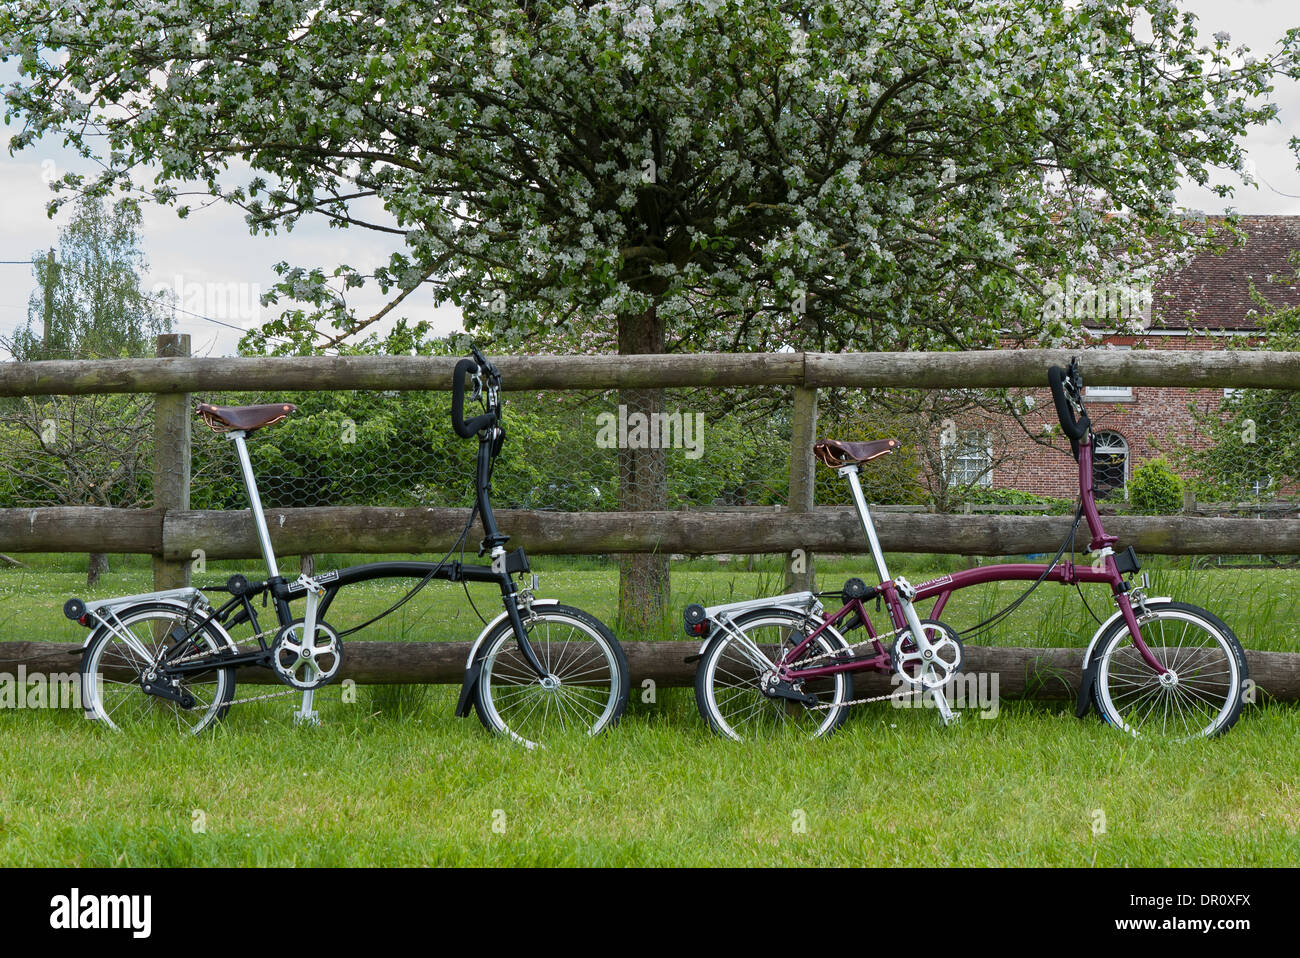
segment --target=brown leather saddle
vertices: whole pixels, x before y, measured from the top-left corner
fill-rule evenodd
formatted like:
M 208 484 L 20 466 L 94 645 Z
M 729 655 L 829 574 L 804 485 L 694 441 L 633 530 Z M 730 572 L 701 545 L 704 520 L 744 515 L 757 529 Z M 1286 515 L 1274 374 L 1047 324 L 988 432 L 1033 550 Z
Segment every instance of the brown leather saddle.
M 813 446 L 815 456 L 825 465 L 832 468 L 837 468 L 853 463 L 861 464 L 897 450 L 901 446 L 897 439 L 887 439 L 868 442 L 846 442 L 830 439 L 820 439 Z
M 249 433 L 287 418 L 291 413 L 297 410 L 296 405 L 287 403 L 226 407 L 200 403 L 197 407 L 196 412 L 210 428 L 217 432 L 240 431 Z

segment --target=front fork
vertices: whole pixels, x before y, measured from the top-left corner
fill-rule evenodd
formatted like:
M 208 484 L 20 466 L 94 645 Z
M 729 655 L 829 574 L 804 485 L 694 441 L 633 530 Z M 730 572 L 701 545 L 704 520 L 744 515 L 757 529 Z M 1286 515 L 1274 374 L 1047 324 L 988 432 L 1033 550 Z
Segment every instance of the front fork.
M 551 674 L 537 655 L 528 636 L 520 610 L 521 603 L 526 609 L 531 607 L 532 588 L 525 591 L 527 598 L 521 602 L 521 594 L 508 574 L 502 582 L 503 603 L 520 651 L 528 665 L 540 679 L 547 679 Z M 468 665 L 462 683 L 462 687 L 455 713 L 458 718 L 468 716 L 474 691 L 480 679 L 482 668 L 481 655 Z M 532 586 L 536 588 L 536 575 Z
M 516 637 L 519 648 L 525 659 L 538 677 L 544 679 L 550 676 L 549 670 L 542 664 L 530 642 L 519 609 L 519 605 L 517 601 L 517 593 L 513 591 L 504 598 L 507 615 Z
M 1154 655 L 1141 636 L 1139 624 L 1128 592 L 1118 592 L 1115 597 L 1123 618 L 1133 640 L 1134 646 L 1146 664 L 1159 675 L 1164 675 L 1168 670 Z

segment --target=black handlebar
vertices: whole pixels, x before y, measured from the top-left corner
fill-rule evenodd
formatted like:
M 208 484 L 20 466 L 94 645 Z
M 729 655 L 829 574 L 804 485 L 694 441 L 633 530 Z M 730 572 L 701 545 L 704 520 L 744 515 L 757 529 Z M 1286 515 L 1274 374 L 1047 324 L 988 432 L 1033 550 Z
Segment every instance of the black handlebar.
M 485 376 L 494 381 L 494 385 L 499 385 L 499 374 L 494 366 L 481 356 L 477 349 L 473 349 L 474 358 L 460 359 L 455 368 L 453 378 L 453 390 L 451 416 L 453 429 L 460 438 L 470 438 L 483 430 L 495 425 L 498 418 L 498 411 L 494 408 L 467 421 L 463 417 L 465 393 L 465 381 L 467 373 Z
M 1078 457 L 1079 444 L 1089 432 L 1091 428 L 1090 420 L 1082 402 L 1082 380 L 1078 370 L 1077 360 L 1073 360 L 1068 368 L 1054 366 L 1049 368 L 1048 377 L 1057 413 L 1063 432 L 1070 441 L 1075 457 Z M 1075 407 L 1080 411 L 1076 416 Z

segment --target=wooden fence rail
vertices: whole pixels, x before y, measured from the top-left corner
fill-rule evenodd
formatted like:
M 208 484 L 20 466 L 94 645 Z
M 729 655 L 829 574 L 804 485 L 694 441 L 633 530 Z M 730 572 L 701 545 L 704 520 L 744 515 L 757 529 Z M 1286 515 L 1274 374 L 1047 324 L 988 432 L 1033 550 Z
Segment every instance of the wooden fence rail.
M 470 642 L 389 642 L 345 641 L 345 661 L 335 682 L 351 680 L 359 684 L 460 684 Z M 997 675 L 999 697 L 1073 702 L 1081 679 L 1081 648 L 1022 648 L 967 646 L 965 672 Z M 686 641 L 631 641 L 622 643 L 628 661 L 631 686 L 635 694 L 647 679 L 663 687 L 691 687 L 697 664 L 685 660 L 697 647 Z M 1300 654 L 1246 650 L 1248 665 L 1259 702 L 1300 700 Z M 78 661 L 76 646 L 54 642 L 0 642 L 0 673 L 17 674 L 21 667 L 29 674 L 76 672 Z M 881 695 L 894 691 L 888 675 L 861 672 L 854 677 L 855 695 Z M 238 683 L 276 684 L 278 680 L 268 669 L 242 669 L 237 676 Z
M 792 549 L 853 554 L 865 552 L 861 530 L 851 509 L 822 507 L 803 513 L 785 511 L 764 513 L 683 511 L 627 513 L 575 513 L 500 510 L 498 524 L 533 555 L 581 555 L 650 552 L 691 555 L 789 553 Z M 100 552 L 153 554 L 170 561 L 189 561 L 200 548 L 207 559 L 259 558 L 256 538 L 246 511 L 175 511 L 55 507 L 0 510 L 0 552 L 85 552 L 91 544 Z M 465 510 L 368 507 L 324 507 L 266 510 L 276 552 L 287 555 L 337 551 L 344 541 L 349 553 L 443 553 L 452 545 L 466 521 Z M 1069 531 L 1071 516 L 961 515 L 883 512 L 875 517 L 882 545 L 891 552 L 1003 555 L 1054 552 Z M 1107 529 L 1120 537 L 1120 549 L 1132 544 L 1139 553 L 1173 555 L 1300 554 L 1300 519 L 1269 519 L 1121 516 L 1107 518 Z
M 822 354 L 818 353 L 556 356 L 499 357 L 506 390 L 581 390 L 645 388 L 756 386 L 944 388 L 1046 387 L 1046 368 L 1078 356 L 1086 382 L 1097 385 L 1212 387 L 1300 389 L 1300 353 L 1255 351 L 1164 351 L 992 350 L 979 352 Z M 340 357 L 176 358 L 0 363 L 0 396 L 71 395 L 102 393 L 184 393 L 241 390 L 449 390 L 454 358 L 411 356 L 350 356 Z
M 515 391 L 748 386 L 793 387 L 789 508 L 772 510 L 585 513 L 501 510 L 499 524 L 533 554 L 668 553 L 694 555 L 811 552 L 861 553 L 864 548 L 856 517 L 849 509 L 814 507 L 809 438 L 815 434 L 818 390 L 841 387 L 942 388 L 1045 388 L 1046 368 L 1079 355 L 1086 381 L 1099 385 L 1300 389 L 1300 357 L 1298 353 L 1044 350 L 965 353 L 763 354 L 499 358 L 506 388 Z M 0 397 L 155 392 L 159 397 L 155 442 L 155 508 L 134 510 L 78 507 L 0 509 L 0 552 L 80 552 L 145 553 L 153 555 L 158 588 L 186 582 L 195 549 L 211 559 L 256 557 L 260 554 L 247 511 L 215 512 L 188 509 L 190 394 L 220 391 L 447 390 L 455 359 L 442 357 L 189 358 L 188 336 L 160 337 L 157 359 L 80 362 L 0 363 Z M 442 554 L 457 536 L 466 517 L 462 509 L 341 507 L 268 510 L 273 545 L 282 554 L 346 551 Z M 877 517 L 881 541 L 889 551 L 986 555 L 1053 552 L 1069 529 L 1070 516 L 950 515 L 882 511 Z M 1108 528 L 1140 552 L 1164 554 L 1300 553 L 1300 518 L 1234 519 L 1124 515 L 1106 519 Z M 464 642 L 410 643 L 350 642 L 342 676 L 360 683 L 459 682 L 467 648 Z M 1079 684 L 1079 649 L 970 648 L 968 670 L 998 674 L 1001 695 L 1069 700 Z M 695 666 L 684 661 L 689 642 L 625 642 L 634 688 L 647 678 L 666 686 L 690 685 Z M 63 643 L 0 642 L 0 672 L 74 670 L 76 650 Z M 1248 652 L 1250 667 L 1265 699 L 1300 700 L 1300 654 Z M 862 695 L 889 692 L 887 678 L 865 675 L 858 686 Z M 271 676 L 252 669 L 240 681 L 265 682 Z
M 754 386 L 795 387 L 790 509 L 758 515 L 732 512 L 588 513 L 501 511 L 501 527 L 536 554 L 666 553 L 699 554 L 785 553 L 798 549 L 856 553 L 864 548 L 852 513 L 812 506 L 808 438 L 816 432 L 817 390 L 835 387 L 1045 387 L 1046 368 L 1078 355 L 1087 382 L 1106 385 L 1300 388 L 1300 353 L 1249 351 L 1125 351 L 1001 350 L 987 352 L 832 354 L 817 353 L 500 357 L 505 386 L 512 390 Z M 187 509 L 182 480 L 189 474 L 189 437 L 182 421 L 192 393 L 221 390 L 449 389 L 453 357 L 189 358 L 187 336 L 160 337 L 158 359 L 0 363 L 0 396 L 146 392 L 158 393 L 163 414 L 154 440 L 158 498 L 154 509 L 131 510 L 61 507 L 0 509 L 0 552 L 134 552 L 154 555 L 159 587 L 183 581 L 185 564 L 198 548 L 209 558 L 250 558 L 259 555 L 247 512 L 206 512 Z M 460 510 L 342 507 L 270 510 L 270 526 L 276 550 L 285 554 L 337 551 L 342 540 L 352 552 L 443 552 L 461 528 Z M 880 514 L 881 542 L 891 551 L 1009 554 L 1055 550 L 1068 527 L 1069 518 L 1058 516 Z M 1123 516 L 1108 520 L 1108 527 L 1141 552 L 1168 554 L 1300 553 L 1300 519 L 1239 519 Z

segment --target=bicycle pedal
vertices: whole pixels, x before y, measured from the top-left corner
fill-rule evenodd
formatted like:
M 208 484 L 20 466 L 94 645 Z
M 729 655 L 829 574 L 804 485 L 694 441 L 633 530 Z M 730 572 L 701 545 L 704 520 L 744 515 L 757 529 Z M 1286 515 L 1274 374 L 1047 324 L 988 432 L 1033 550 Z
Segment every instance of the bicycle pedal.
M 293 721 L 295 726 L 306 724 L 317 727 L 321 725 L 319 714 L 316 710 L 311 710 L 305 711 L 299 710 L 295 710 L 293 714 Z

